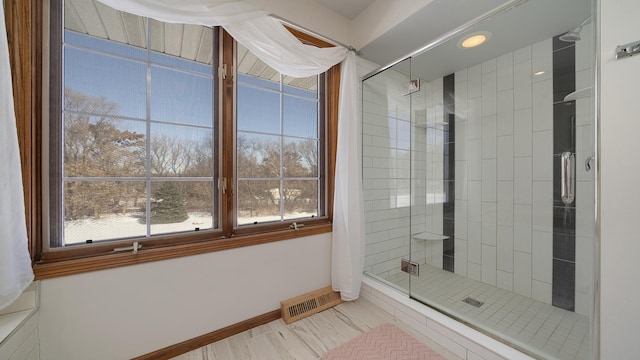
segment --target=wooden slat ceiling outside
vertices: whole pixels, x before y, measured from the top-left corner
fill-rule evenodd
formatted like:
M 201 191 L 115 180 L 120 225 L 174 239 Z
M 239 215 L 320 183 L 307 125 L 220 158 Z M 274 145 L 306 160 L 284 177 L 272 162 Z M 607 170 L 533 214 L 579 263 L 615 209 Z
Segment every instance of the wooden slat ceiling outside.
M 65 29 L 109 40 L 142 48 L 146 48 L 147 41 L 146 20 L 138 16 L 116 10 L 94 0 L 66 0 L 64 3 Z M 204 26 L 163 23 L 155 20 L 151 20 L 151 50 L 210 65 L 213 57 L 213 29 Z M 240 44 L 238 50 L 238 72 L 273 81 L 278 81 L 279 73 L 265 64 Z M 283 80 L 285 84 L 299 88 L 314 91 L 318 90 L 316 77 L 302 78 L 284 76 Z

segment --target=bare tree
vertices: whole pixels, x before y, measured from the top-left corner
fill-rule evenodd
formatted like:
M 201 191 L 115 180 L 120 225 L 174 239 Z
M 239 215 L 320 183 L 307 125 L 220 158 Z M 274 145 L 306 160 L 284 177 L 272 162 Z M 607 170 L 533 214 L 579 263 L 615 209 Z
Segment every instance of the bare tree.
M 259 216 L 266 212 L 273 212 L 284 201 L 285 213 L 306 212 L 312 212 L 317 209 L 318 195 L 317 180 L 287 180 L 281 184 L 281 176 L 288 178 L 315 178 L 318 173 L 317 141 L 311 139 L 299 141 L 286 141 L 281 148 L 280 141 L 270 141 L 240 134 L 237 138 L 238 160 L 237 175 L 241 178 L 265 179 L 263 180 L 240 180 L 238 184 L 238 195 L 239 212 L 245 212 L 249 216 Z
M 159 176 L 183 176 L 190 171 L 190 167 L 195 156 L 197 144 L 184 139 L 180 139 L 167 135 L 159 135 L 153 137 L 151 141 L 151 169 L 153 174 Z
M 64 171 L 67 178 L 85 178 L 98 177 L 102 178 L 141 175 L 144 171 L 145 135 L 122 129 L 118 126 L 121 121 L 112 117 L 119 114 L 119 105 L 102 97 L 92 97 L 66 87 L 65 94 L 64 142 Z M 103 213 L 121 210 L 125 204 L 134 201 L 140 195 L 127 191 L 119 191 L 120 184 L 115 181 L 94 182 L 83 180 L 65 182 L 65 219 L 75 219 L 87 216 L 100 217 Z

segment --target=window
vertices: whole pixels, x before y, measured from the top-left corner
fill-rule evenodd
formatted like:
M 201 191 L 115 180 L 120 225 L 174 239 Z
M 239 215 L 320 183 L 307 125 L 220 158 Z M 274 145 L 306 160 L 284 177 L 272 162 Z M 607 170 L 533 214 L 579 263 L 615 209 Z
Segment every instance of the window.
M 64 27 L 61 44 L 61 62 L 61 81 L 52 84 L 51 105 L 61 98 L 61 107 L 51 106 L 50 118 L 52 125 L 50 131 L 50 152 L 61 156 L 51 156 L 53 169 L 61 169 L 60 177 L 52 177 L 50 190 L 51 248 L 100 241 L 154 236 L 161 234 L 215 229 L 217 225 L 216 178 L 218 159 L 216 128 L 214 60 L 217 56 L 213 29 L 201 26 L 168 24 L 120 12 L 98 3 L 68 1 L 64 7 Z M 122 19 L 112 24 L 106 23 L 113 18 Z M 96 5 L 99 12 L 88 12 Z
M 220 29 L 192 25 L 170 24 L 123 13 L 95 1 L 50 0 L 49 12 L 43 12 L 41 3 L 33 5 L 32 21 L 47 13 L 42 29 L 9 22 L 9 31 L 14 37 L 31 36 L 30 60 L 27 64 L 12 63 L 14 74 L 27 73 L 34 87 L 30 95 L 38 101 L 17 109 L 18 126 L 33 132 L 30 139 L 20 141 L 21 148 L 36 154 L 22 169 L 32 176 L 26 177 L 28 223 L 37 277 L 44 278 L 317 234 L 330 231 L 339 77 L 339 65 L 322 75 L 301 79 L 284 76 L 269 68 Z M 110 260 L 115 248 L 130 246 L 135 240 L 152 251 L 114 262 Z M 290 29 L 300 40 L 318 46 L 331 46 L 298 31 Z M 42 54 L 43 72 L 37 71 L 41 47 L 48 51 Z M 293 221 L 307 226 L 289 231 Z M 50 45 L 40 47 L 40 36 Z M 73 266 L 64 262 L 75 258 Z
M 316 217 L 323 214 L 324 203 L 321 173 L 324 166 L 324 157 L 319 145 L 324 138 L 323 105 L 319 95 L 323 90 L 319 76 L 296 78 L 282 75 L 266 65 L 242 46 L 237 46 L 238 69 L 237 80 L 236 170 L 237 176 L 237 224 L 242 225 Z

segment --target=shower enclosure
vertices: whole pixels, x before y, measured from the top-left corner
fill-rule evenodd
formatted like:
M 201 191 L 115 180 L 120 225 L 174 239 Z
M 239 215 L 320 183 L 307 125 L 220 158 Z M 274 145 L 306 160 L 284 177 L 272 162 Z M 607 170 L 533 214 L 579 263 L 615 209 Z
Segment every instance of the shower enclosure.
M 365 205 L 365 274 L 402 291 L 414 299 L 451 316 L 534 357 L 556 359 L 591 359 L 594 314 L 595 212 L 595 130 L 593 5 L 589 0 L 551 1 L 530 1 L 477 20 L 393 64 L 362 79 L 363 182 Z M 467 47 L 466 38 L 481 34 L 486 41 L 477 47 Z

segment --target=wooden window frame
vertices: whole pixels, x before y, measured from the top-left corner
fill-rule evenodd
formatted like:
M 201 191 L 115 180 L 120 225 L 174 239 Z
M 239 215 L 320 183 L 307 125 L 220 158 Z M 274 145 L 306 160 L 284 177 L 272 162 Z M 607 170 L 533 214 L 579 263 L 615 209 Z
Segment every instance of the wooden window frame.
M 334 66 L 325 73 L 327 90 L 325 99 L 326 113 L 326 216 L 320 219 L 304 220 L 306 227 L 296 230 L 289 230 L 286 222 L 243 230 L 227 226 L 222 227 L 228 232 L 211 231 L 188 234 L 171 234 L 146 238 L 117 241 L 44 251 L 43 220 L 42 206 L 43 202 L 43 177 L 42 163 L 43 109 L 43 50 L 46 46 L 43 37 L 43 0 L 5 0 L 5 9 L 17 126 L 22 168 L 27 232 L 29 240 L 29 247 L 36 279 L 44 279 L 118 267 L 256 245 L 332 232 L 334 180 L 337 137 L 338 102 L 340 79 L 340 64 Z M 330 47 L 334 45 L 292 28 L 287 28 L 303 42 L 320 47 Z M 121 244 L 129 244 L 137 240 L 145 246 L 137 254 L 113 252 L 113 248 Z M 233 222 L 233 195 L 221 199 L 220 210 L 228 213 L 220 218 Z M 233 102 L 223 100 L 221 104 L 223 117 L 233 116 Z M 234 91 L 233 77 L 221 81 L 220 92 Z M 222 173 L 233 174 L 233 161 L 222 163 Z M 225 51 L 221 62 L 233 64 L 233 52 Z M 222 139 L 234 138 L 233 129 L 225 125 Z M 232 46 L 233 40 L 227 33 L 222 36 L 222 46 Z M 236 150 L 223 145 L 222 151 Z

